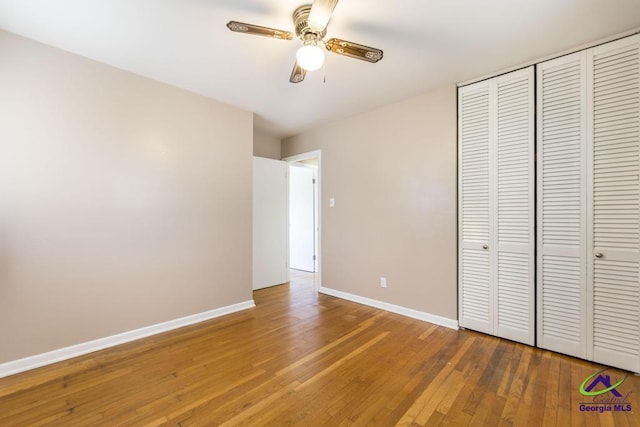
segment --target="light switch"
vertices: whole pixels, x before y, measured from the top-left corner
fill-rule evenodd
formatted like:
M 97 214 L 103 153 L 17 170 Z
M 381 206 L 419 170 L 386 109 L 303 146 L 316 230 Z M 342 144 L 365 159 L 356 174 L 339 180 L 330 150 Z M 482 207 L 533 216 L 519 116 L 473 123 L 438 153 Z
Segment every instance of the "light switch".
M 330 198 L 329 201 L 329 205 L 330 207 L 334 207 L 335 205 L 335 200 L 334 198 Z

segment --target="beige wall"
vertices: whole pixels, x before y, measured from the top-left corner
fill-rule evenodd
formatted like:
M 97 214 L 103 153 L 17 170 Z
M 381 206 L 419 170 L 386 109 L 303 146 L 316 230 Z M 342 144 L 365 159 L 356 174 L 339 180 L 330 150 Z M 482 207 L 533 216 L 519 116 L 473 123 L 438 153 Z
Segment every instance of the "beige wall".
M 279 138 L 254 130 L 253 135 L 253 152 L 254 156 L 269 158 L 279 160 L 281 159 L 281 141 Z
M 252 299 L 252 242 L 252 114 L 218 102 L 0 31 L 0 363 Z
M 318 149 L 322 150 L 322 283 L 325 287 L 453 319 L 457 318 L 456 261 L 456 88 L 452 85 L 411 99 L 337 122 L 284 140 L 282 146 L 282 156 L 289 156 Z M 380 276 L 388 277 L 388 289 L 380 288 Z M 335 208 L 328 208 L 329 197 L 335 198 Z

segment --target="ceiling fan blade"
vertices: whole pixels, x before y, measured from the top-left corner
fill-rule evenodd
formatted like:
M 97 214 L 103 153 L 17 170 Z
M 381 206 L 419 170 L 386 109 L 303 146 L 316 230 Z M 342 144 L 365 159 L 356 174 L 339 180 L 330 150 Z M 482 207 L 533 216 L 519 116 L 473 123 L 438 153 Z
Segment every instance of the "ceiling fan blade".
M 326 47 L 329 51 L 353 58 L 362 60 L 373 63 L 380 61 L 383 57 L 383 51 L 379 49 L 335 38 L 332 38 L 326 42 Z
M 312 31 L 319 33 L 323 31 L 327 26 L 331 18 L 333 12 L 339 0 L 315 0 L 312 5 L 308 20 L 308 24 Z
M 256 35 L 286 40 L 290 40 L 293 39 L 293 35 L 291 32 L 279 30 L 271 28 L 254 25 L 235 21 L 231 21 L 227 23 L 227 26 L 231 31 Z
M 290 79 L 291 84 L 292 83 L 299 83 L 303 81 L 306 75 L 306 70 L 299 66 L 299 65 L 296 60 L 294 65 Z

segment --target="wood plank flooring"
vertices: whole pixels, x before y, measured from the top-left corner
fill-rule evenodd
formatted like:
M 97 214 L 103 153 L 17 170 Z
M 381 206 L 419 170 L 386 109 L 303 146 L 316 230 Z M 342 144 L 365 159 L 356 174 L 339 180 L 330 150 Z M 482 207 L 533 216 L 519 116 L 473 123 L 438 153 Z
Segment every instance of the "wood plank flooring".
M 272 425 L 277 426 L 425 425 L 530 426 L 640 426 L 640 378 L 631 374 L 619 389 L 632 405 L 632 412 L 579 412 L 579 402 L 590 401 L 577 391 L 583 380 L 602 366 L 469 331 L 455 331 L 313 292 L 313 275 L 292 271 L 292 283 L 254 292 L 256 308 L 0 380 L 0 426 L 113 426 L 117 425 L 148 426 Z M 609 370 L 612 380 L 625 374 L 617 370 Z

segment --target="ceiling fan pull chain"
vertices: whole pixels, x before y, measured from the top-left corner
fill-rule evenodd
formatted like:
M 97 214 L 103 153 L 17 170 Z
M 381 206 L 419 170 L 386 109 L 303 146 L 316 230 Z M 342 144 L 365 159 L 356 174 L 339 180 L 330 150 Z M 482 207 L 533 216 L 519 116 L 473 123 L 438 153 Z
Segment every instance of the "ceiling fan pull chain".
M 326 83 L 326 60 L 323 65 L 323 83 Z

